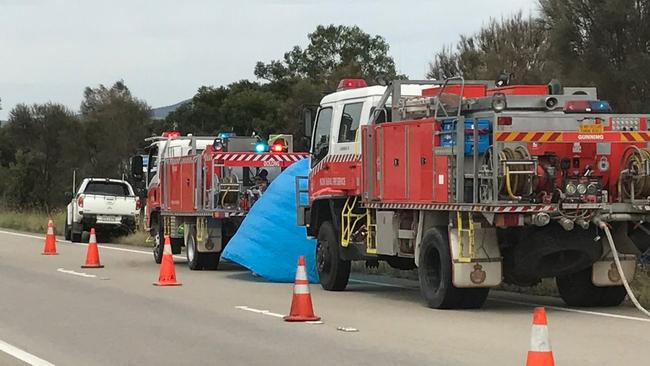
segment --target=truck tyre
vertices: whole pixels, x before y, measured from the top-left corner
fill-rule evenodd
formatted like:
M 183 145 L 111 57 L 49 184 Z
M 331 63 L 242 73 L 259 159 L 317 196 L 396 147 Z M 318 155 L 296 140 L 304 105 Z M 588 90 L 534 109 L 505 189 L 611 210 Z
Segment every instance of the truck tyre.
M 184 238 L 170 238 L 170 242 L 173 255 L 181 254 L 182 250 L 182 247 L 184 243 Z
M 220 253 L 215 253 L 211 252 L 207 253 L 202 253 L 197 250 L 196 237 L 195 229 L 192 229 L 188 235 L 188 241 L 186 244 L 186 254 L 188 263 L 188 267 L 192 270 L 217 270 L 220 258 Z
M 161 263 L 164 250 L 164 243 L 163 239 L 164 235 L 162 226 L 158 223 L 154 224 L 151 230 L 151 234 L 154 240 L 153 253 L 154 258 L 156 265 Z
M 454 287 L 452 283 L 451 258 L 446 227 L 428 229 L 423 238 L 419 254 L 419 264 L 418 273 L 421 293 L 429 307 L 439 309 L 454 309 L 459 308 L 468 309 L 481 307 L 485 301 L 489 292 L 489 288 L 475 288 L 463 289 Z
M 346 288 L 349 278 L 351 266 L 351 262 L 341 259 L 339 251 L 339 242 L 333 226 L 330 221 L 326 221 L 321 224 L 318 233 L 316 251 L 316 263 L 321 285 L 323 289 L 331 291 L 342 291 Z
M 83 243 L 89 243 L 90 235 L 89 231 L 85 231 L 84 229 L 80 235 L 80 241 Z
M 556 278 L 556 282 L 560 295 L 566 304 L 570 306 L 581 307 L 608 307 L 617 306 L 622 303 L 627 294 L 624 286 L 602 287 L 598 287 L 593 284 L 591 279 L 592 269 L 591 267 L 579 272 Z

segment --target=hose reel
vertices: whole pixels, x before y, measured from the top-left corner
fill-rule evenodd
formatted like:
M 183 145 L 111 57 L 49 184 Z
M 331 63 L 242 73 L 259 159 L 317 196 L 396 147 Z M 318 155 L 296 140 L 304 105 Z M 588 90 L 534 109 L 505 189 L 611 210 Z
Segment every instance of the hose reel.
M 633 199 L 647 199 L 650 195 L 650 150 L 645 148 L 639 148 L 635 146 L 630 146 L 624 153 L 621 162 L 621 170 L 618 182 L 618 189 L 620 194 L 620 198 Z
M 519 145 L 514 148 L 506 147 L 500 150 L 497 155 L 498 167 L 494 169 L 494 147 L 492 146 L 487 150 L 484 159 L 483 169 L 491 176 L 497 173 L 498 188 L 497 190 L 500 196 L 519 201 L 533 193 L 533 180 L 536 174 L 536 161 L 532 159 L 526 147 Z M 492 179 L 487 179 L 488 183 L 481 195 L 482 200 L 486 201 L 494 200 L 493 195 L 493 183 Z

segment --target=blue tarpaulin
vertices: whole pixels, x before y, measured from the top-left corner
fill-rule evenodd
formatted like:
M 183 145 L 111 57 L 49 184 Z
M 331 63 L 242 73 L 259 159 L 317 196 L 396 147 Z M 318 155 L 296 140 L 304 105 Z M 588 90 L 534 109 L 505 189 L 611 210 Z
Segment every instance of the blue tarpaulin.
M 307 176 L 309 165 L 308 159 L 304 159 L 290 166 L 275 179 L 271 183 L 259 200 L 252 207 L 237 232 L 227 245 L 222 255 L 223 258 L 242 265 L 258 275 L 268 280 L 276 282 L 294 282 L 298 256 L 305 256 L 307 271 L 310 282 L 318 282 L 318 276 L 315 267 L 315 241 L 306 238 L 306 228 L 296 225 L 296 195 L 295 176 Z

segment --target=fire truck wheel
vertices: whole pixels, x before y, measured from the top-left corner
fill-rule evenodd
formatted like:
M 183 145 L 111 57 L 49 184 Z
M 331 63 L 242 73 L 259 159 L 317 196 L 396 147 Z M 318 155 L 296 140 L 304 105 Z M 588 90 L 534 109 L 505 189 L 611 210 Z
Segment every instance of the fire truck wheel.
M 152 234 L 154 241 L 153 253 L 154 257 L 155 263 L 160 264 L 162 259 L 164 248 L 162 227 L 158 224 L 154 224 L 152 228 Z
M 624 286 L 602 287 L 598 287 L 593 284 L 591 279 L 592 269 L 591 267 L 576 273 L 556 278 L 556 282 L 560 295 L 566 304 L 570 306 L 583 307 L 610 307 L 620 305 L 625 298 L 626 292 Z
M 452 283 L 451 258 L 446 227 L 428 229 L 423 238 L 419 254 L 419 264 L 418 271 L 421 293 L 429 307 L 438 309 L 473 308 L 480 308 L 486 300 L 489 290 L 481 288 L 463 289 L 454 287 Z
M 317 269 L 319 274 L 321 286 L 326 290 L 333 291 L 343 291 L 346 287 L 348 283 L 351 266 L 351 261 L 341 260 L 339 252 L 339 242 L 333 226 L 330 221 L 326 221 L 321 224 L 319 229 L 317 241 L 316 254 Z
M 186 253 L 187 257 L 188 265 L 191 270 L 217 270 L 219 262 L 221 253 L 216 253 L 212 252 L 206 253 L 202 253 L 197 250 L 196 235 L 193 228 L 188 235 L 188 241 L 186 244 Z
M 192 270 L 202 270 L 203 268 L 200 258 L 200 254 L 197 250 L 196 245 L 196 237 L 193 229 L 187 234 L 186 252 L 188 267 Z

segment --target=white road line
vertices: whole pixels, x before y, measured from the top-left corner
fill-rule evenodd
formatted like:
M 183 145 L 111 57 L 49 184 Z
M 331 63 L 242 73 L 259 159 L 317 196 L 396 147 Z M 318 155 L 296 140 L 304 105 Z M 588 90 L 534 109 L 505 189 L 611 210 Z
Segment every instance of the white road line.
M 561 311 L 583 314 L 587 315 L 591 315 L 614 318 L 618 319 L 631 320 L 646 322 L 650 322 L 650 319 L 623 315 L 590 311 L 577 309 L 560 307 L 556 306 L 539 304 L 530 303 L 513 300 L 488 298 L 489 300 L 512 304 L 529 306 L 538 307 L 544 307 L 550 309 Z
M 249 306 L 236 306 L 234 307 L 240 310 L 243 310 L 264 315 L 266 315 L 278 318 L 282 318 L 285 316 L 284 315 L 271 312 L 268 310 L 263 310 L 247 307 Z
M 74 275 L 86 278 L 95 278 L 98 276 L 91 274 L 84 273 L 82 272 L 77 272 L 73 270 L 67 270 L 63 268 L 58 268 L 57 271 L 62 273 Z
M 98 245 L 99 248 L 111 250 L 118 251 L 133 253 L 139 254 L 152 255 L 152 253 L 148 251 L 137 250 L 124 248 L 115 247 L 103 245 Z M 17 236 L 35 239 L 44 239 L 43 236 L 39 236 L 35 235 L 19 233 L 7 231 L 0 230 L 0 234 L 4 234 Z M 89 244 L 85 243 L 74 243 L 70 241 L 57 239 L 56 241 L 60 243 L 75 245 L 86 246 Z M 184 259 L 185 257 L 177 255 L 172 256 L 176 259 Z
M 55 365 L 36 356 L 16 347 L 5 342 L 0 339 L 0 351 L 7 353 L 15 358 L 33 366 L 55 366 Z
M 542 306 L 554 310 L 581 314 L 619 319 L 646 322 L 650 322 L 650 319 L 638 317 L 607 313 L 576 309 L 557 306 L 534 303 L 490 297 L 487 300 L 498 302 L 533 307 L 538 307 Z M 363 284 L 369 284 L 383 287 L 398 288 L 412 290 L 418 290 L 418 288 L 392 284 L 386 284 L 378 282 L 352 279 L 348 281 Z

